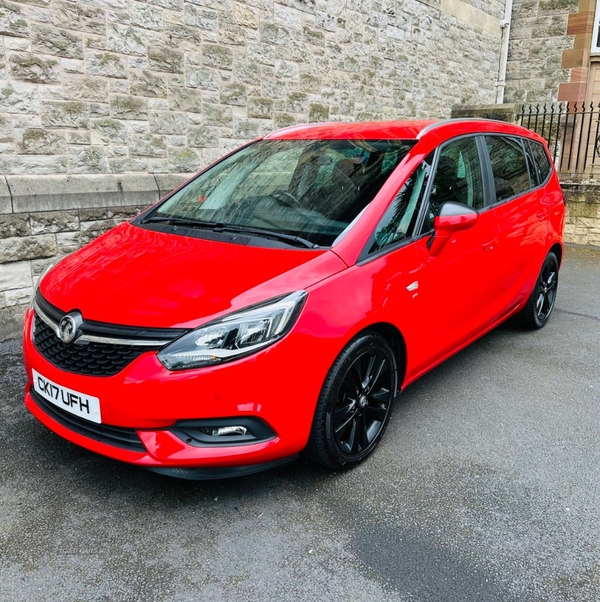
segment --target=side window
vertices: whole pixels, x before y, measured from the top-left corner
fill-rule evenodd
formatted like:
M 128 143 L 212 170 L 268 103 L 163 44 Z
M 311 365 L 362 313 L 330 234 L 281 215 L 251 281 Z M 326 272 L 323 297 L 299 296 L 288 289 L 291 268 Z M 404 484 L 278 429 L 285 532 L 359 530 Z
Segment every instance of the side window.
M 486 136 L 486 143 L 491 162 L 497 203 L 498 202 L 527 191 L 531 187 L 529 177 L 526 160 L 520 141 L 514 138 L 499 136 Z
M 483 183 L 479 155 L 475 138 L 469 137 L 452 141 L 442 147 L 439 157 L 430 198 L 430 205 L 434 215 L 437 215 L 440 206 L 447 201 L 452 201 L 465 204 L 475 209 L 481 209 L 484 205 Z
M 409 238 L 413 233 L 431 170 L 433 154 L 430 154 L 409 177 L 388 208 L 375 230 L 373 240 L 367 252 L 372 253 L 395 243 Z
M 540 184 L 545 182 L 552 170 L 552 166 L 547 153 L 543 145 L 537 142 L 529 141 L 530 146 L 537 166 L 540 179 Z

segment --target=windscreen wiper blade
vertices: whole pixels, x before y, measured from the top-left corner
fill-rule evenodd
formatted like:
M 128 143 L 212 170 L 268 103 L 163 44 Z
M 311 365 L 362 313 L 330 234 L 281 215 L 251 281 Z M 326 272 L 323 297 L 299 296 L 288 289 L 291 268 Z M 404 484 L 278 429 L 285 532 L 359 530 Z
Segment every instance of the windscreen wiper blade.
M 270 238 L 309 248 L 317 248 L 320 246 L 301 237 L 270 230 L 233 224 L 228 224 L 221 222 L 207 221 L 171 216 L 162 216 L 154 215 L 145 219 L 142 223 L 160 223 L 168 225 L 173 225 L 184 226 L 192 228 L 201 228 L 210 229 L 216 232 L 231 232 L 252 234 L 259 237 Z
M 213 229 L 218 232 L 222 231 L 227 232 L 238 232 L 242 233 L 253 234 L 259 237 L 271 238 L 294 244 L 298 246 L 314 249 L 320 246 L 301 237 L 267 229 L 245 226 L 234 224 L 221 224 Z
M 172 216 L 163 216 L 153 215 L 143 220 L 143 224 L 150 223 L 161 223 L 169 225 L 177 225 L 202 228 L 213 228 L 226 226 L 221 222 L 208 221 L 202 220 L 197 220 L 189 218 L 185 218 Z

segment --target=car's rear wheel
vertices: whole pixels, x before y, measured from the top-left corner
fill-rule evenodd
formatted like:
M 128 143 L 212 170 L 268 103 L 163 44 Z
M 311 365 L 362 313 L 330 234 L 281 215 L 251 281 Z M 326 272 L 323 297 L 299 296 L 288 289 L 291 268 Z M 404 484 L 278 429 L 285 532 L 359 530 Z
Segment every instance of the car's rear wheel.
M 525 328 L 532 329 L 538 329 L 543 327 L 549 319 L 555 303 L 558 283 L 558 259 L 554 253 L 550 252 L 547 256 L 543 264 L 539 275 L 533 290 L 525 306 L 519 315 L 521 323 Z
M 350 469 L 363 460 L 375 449 L 383 434 L 389 420 L 398 385 L 397 365 L 394 353 L 386 340 L 376 333 L 366 332 L 353 339 L 340 354 L 329 371 L 318 401 L 306 453 L 313 460 L 332 469 Z

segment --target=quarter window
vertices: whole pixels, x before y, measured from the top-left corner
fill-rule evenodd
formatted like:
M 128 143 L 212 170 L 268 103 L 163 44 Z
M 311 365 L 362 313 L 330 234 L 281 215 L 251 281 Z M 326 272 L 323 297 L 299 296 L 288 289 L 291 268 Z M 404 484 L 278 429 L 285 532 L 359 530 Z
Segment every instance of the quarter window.
M 530 146 L 538 169 L 540 184 L 546 181 L 552 170 L 552 166 L 547 153 L 542 144 L 536 142 L 530 141 Z
M 486 136 L 486 143 L 490 158 L 496 195 L 496 201 L 502 201 L 524 192 L 530 189 L 530 180 L 525 155 L 520 141 L 514 138 L 499 136 Z

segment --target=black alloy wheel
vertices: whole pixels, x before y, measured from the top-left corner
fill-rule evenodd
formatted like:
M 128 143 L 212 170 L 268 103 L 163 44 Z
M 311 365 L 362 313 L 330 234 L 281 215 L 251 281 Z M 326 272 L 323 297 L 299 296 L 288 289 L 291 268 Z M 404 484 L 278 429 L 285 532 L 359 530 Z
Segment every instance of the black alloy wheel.
M 368 332 L 360 335 L 348 344 L 334 363 L 326 379 L 318 401 L 309 442 L 306 451 L 309 457 L 319 463 L 334 469 L 347 469 L 364 460 L 374 449 L 380 440 L 388 423 L 398 386 L 396 359 L 391 347 L 384 338 L 375 333 Z
M 522 323 L 526 328 L 533 329 L 538 329 L 543 327 L 549 319 L 555 303 L 558 284 L 558 273 L 559 269 L 557 257 L 552 251 L 546 257 L 535 286 L 525 306 L 519 315 Z

